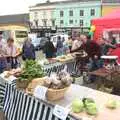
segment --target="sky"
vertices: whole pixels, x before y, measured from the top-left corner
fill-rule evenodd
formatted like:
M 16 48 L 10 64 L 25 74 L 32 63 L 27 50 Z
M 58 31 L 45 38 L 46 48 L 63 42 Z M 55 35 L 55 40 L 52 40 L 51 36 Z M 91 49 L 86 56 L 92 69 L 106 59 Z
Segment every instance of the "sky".
M 35 5 L 37 3 L 44 2 L 47 0 L 0 0 L 0 15 L 16 14 L 23 13 L 28 13 L 28 9 L 29 11 L 28 7 L 32 5 Z M 49 0 L 52 1 L 60 1 L 58 0 Z

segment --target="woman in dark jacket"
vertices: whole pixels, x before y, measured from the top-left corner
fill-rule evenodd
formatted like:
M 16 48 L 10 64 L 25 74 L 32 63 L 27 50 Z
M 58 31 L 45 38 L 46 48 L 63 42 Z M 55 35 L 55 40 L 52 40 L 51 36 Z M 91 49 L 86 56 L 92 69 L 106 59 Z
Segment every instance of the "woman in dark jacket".
M 53 44 L 50 40 L 50 38 L 48 38 L 48 40 L 45 44 L 43 51 L 45 54 L 47 59 L 48 58 L 53 58 L 55 56 L 56 50 Z
M 24 43 L 22 50 L 22 56 L 23 60 L 28 60 L 26 59 L 31 60 L 35 60 L 36 56 L 35 55 L 35 49 L 32 43 L 31 44 L 31 40 L 32 39 L 28 38 L 27 39 Z

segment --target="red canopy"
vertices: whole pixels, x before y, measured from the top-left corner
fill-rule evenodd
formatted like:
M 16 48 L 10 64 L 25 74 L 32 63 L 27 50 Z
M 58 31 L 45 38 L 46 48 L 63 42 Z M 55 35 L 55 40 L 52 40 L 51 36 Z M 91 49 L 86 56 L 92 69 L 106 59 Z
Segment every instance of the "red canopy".
M 96 30 L 94 35 L 94 39 L 96 40 L 100 38 L 102 35 L 104 30 L 115 29 L 113 30 L 119 29 L 120 31 L 120 9 L 113 11 L 112 13 L 103 17 L 97 19 L 93 19 L 92 21 L 92 25 L 95 25 L 96 26 Z

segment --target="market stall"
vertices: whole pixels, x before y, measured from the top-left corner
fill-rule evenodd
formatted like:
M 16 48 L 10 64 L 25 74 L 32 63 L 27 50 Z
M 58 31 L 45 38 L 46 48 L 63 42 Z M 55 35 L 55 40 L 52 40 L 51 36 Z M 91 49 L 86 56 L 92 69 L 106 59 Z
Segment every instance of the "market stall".
M 116 36 L 117 38 L 118 44 L 120 41 L 119 42 L 120 38 L 120 9 L 119 9 L 117 10 L 116 10 L 110 14 L 106 16 L 100 18 L 94 19 L 91 21 L 91 24 L 95 26 L 96 29 L 94 33 L 94 40 L 97 40 L 103 37 L 110 40 L 110 38 L 111 40 L 113 36 Z
M 53 73 L 49 76 L 46 76 L 46 75 L 40 64 L 39 64 L 35 61 L 27 60 L 24 64 L 23 68 L 5 72 L 0 75 L 0 89 L 1 87 L 0 101 L 1 109 L 3 108 L 4 113 L 7 118 L 7 120 L 27 120 L 31 119 L 36 120 L 82 120 L 86 119 L 89 120 L 107 120 L 108 116 L 110 116 L 109 120 L 113 120 L 115 117 L 115 120 L 120 120 L 120 116 L 117 115 L 120 113 L 120 97 L 102 92 L 94 90 L 90 88 L 85 87 L 73 84 L 72 83 L 72 78 L 67 70 L 68 69 L 65 69 L 59 72 Z
M 67 66 L 67 70 L 71 75 L 74 71 L 75 73 L 76 68 L 75 64 L 76 65 L 75 57 L 71 54 L 67 54 L 69 55 L 64 55 L 54 58 L 48 59 L 38 60 L 38 63 L 43 66 L 44 70 L 47 74 L 49 77 L 50 75 L 50 74 L 54 72 L 58 73 L 59 72 L 65 68 L 65 66 Z
M 4 110 L 5 114 L 8 119 L 9 120 L 15 120 L 13 119 L 22 120 L 29 120 L 30 118 L 36 120 L 40 119 L 43 120 L 47 119 L 50 120 L 54 120 L 52 119 L 58 120 L 58 118 L 57 117 L 53 115 L 54 105 L 57 105 L 55 104 L 68 108 L 70 108 L 70 112 L 67 118 L 67 120 L 82 120 L 86 118 L 88 120 L 119 120 L 120 118 L 120 117 L 118 114 L 120 113 L 120 109 L 119 106 L 115 109 L 110 109 L 106 107 L 107 101 L 110 100 L 114 99 L 118 101 L 120 101 L 120 97 L 112 95 L 98 91 L 85 87 L 84 87 L 77 85 L 71 85 L 69 89 L 66 93 L 63 99 L 56 101 L 52 101 L 52 102 L 44 100 L 44 101 L 29 95 L 28 94 L 18 90 L 9 84 L 6 85 L 5 101 Z M 71 109 L 71 105 L 73 101 L 75 98 L 82 99 L 85 97 L 92 98 L 96 103 L 98 111 L 97 115 L 88 115 L 85 111 L 78 113 L 74 113 Z M 59 120 L 61 120 L 60 118 Z

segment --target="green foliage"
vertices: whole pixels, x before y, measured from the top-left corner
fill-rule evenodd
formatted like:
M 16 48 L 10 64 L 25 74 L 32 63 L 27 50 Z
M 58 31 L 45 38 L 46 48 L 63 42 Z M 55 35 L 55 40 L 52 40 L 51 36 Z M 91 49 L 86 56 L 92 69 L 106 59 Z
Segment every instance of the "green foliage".
M 21 81 L 28 80 L 30 81 L 34 79 L 35 78 L 39 78 L 44 77 L 44 72 L 41 66 L 42 65 L 37 64 L 37 62 L 32 60 L 26 60 L 24 64 L 23 72 L 22 73 L 19 77 L 18 79 Z

